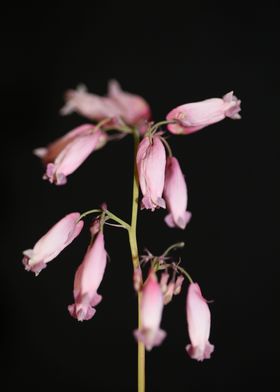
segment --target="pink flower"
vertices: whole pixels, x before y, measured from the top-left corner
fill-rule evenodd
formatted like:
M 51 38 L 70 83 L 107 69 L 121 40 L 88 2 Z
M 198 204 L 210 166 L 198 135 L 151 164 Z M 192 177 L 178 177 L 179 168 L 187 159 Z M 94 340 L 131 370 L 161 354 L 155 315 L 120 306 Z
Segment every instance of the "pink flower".
M 68 306 L 69 313 L 79 321 L 88 320 L 92 318 L 96 311 L 94 307 L 100 303 L 103 297 L 97 293 L 97 291 L 103 278 L 106 265 L 107 255 L 104 244 L 104 237 L 102 232 L 99 232 L 96 237 L 93 244 L 89 246 L 82 263 L 81 263 L 76 272 L 74 282 L 74 295 L 75 303 Z
M 108 95 L 104 97 L 99 96 L 94 94 L 88 93 L 85 86 L 78 86 L 77 90 L 71 90 L 67 91 L 65 96 L 66 102 L 65 106 L 61 109 L 60 113 L 63 115 L 69 114 L 75 111 L 80 114 L 90 119 L 99 121 L 106 118 L 113 118 L 120 117 L 128 124 L 135 125 L 149 119 L 150 115 L 150 108 L 146 101 L 140 96 L 124 92 L 117 81 L 113 80 L 109 82 L 108 89 Z
M 92 134 L 96 132 L 95 127 L 91 124 L 85 124 L 75 128 L 60 138 L 51 143 L 46 147 L 41 147 L 34 150 L 33 153 L 37 156 L 42 159 L 43 163 L 46 164 L 54 161 L 56 157 L 60 154 L 60 152 L 64 150 L 66 146 L 78 137 Z M 98 145 L 94 148 L 97 149 L 103 147 L 107 140 L 107 135 L 104 131 L 100 136 L 98 140 Z
M 152 138 L 145 136 L 139 145 L 136 160 L 140 185 L 143 195 L 142 204 L 142 208 L 150 209 L 153 211 L 160 207 L 165 208 L 165 202 L 162 196 L 164 186 L 164 182 L 166 159 L 165 149 L 159 136 L 153 136 Z
M 142 294 L 142 298 L 140 308 L 141 315 L 142 325 L 141 329 L 135 330 L 134 335 L 137 340 L 143 342 L 147 350 L 151 350 L 155 346 L 157 346 L 161 344 L 166 335 L 166 332 L 160 329 L 160 325 L 162 316 L 163 306 L 163 297 L 162 293 L 161 288 L 157 280 L 155 273 L 151 271 L 144 285 Z
M 175 134 L 189 134 L 201 129 L 209 125 L 220 121 L 227 117 L 234 119 L 239 119 L 241 118 L 239 114 L 241 101 L 236 98 L 232 91 L 224 95 L 222 99 L 218 98 L 207 99 L 203 101 L 186 104 L 177 107 L 168 113 L 167 120 L 175 120 L 176 124 L 169 124 L 168 127 L 169 131 Z
M 118 105 L 112 99 L 105 97 L 101 97 L 97 95 L 89 93 L 84 85 L 79 85 L 76 90 L 68 90 L 65 95 L 66 104 L 64 106 L 59 112 L 63 115 L 67 115 L 73 112 L 76 112 L 81 115 L 90 119 L 99 121 L 107 118 L 111 118 L 121 116 L 122 112 Z
M 188 211 L 186 211 L 188 198 L 187 193 L 187 188 L 184 176 L 181 170 L 178 160 L 174 157 L 168 157 L 167 160 L 165 174 L 164 195 L 169 213 L 165 218 L 166 224 L 170 227 L 178 227 L 184 230 L 191 217 L 191 213 Z
M 176 280 L 175 282 L 174 295 L 176 295 L 180 294 L 182 287 L 183 282 L 185 278 L 183 277 L 185 276 L 179 275 Z
M 24 255 L 23 262 L 27 271 L 31 271 L 38 275 L 42 269 L 46 268 L 46 264 L 53 259 L 67 246 L 79 235 L 83 227 L 83 221 L 79 221 L 80 214 L 76 212 L 67 215 L 54 225 L 35 245 L 33 249 L 28 249 L 23 252 Z
M 53 163 L 48 163 L 45 175 L 43 177 L 44 179 L 48 179 L 51 183 L 55 183 L 57 185 L 64 185 L 67 181 L 66 177 L 74 172 L 87 158 L 95 149 L 103 135 L 100 130 L 96 130 L 95 132 L 78 136 L 75 138 L 62 149 L 55 159 Z
M 126 92 L 122 90 L 120 84 L 115 80 L 110 80 L 108 87 L 108 97 L 112 99 L 118 106 L 122 112 L 122 117 L 127 124 L 138 124 L 140 121 L 143 126 L 145 121 L 150 118 L 151 114 L 150 108 L 148 104 L 142 97 Z
M 186 346 L 186 350 L 191 358 L 195 359 L 198 361 L 202 361 L 210 358 L 211 354 L 214 350 L 214 346 L 209 343 L 210 328 L 211 318 L 210 311 L 207 302 L 203 297 L 199 285 L 196 283 L 191 283 L 189 287 L 187 296 L 186 305 L 187 318 L 188 328 L 191 344 Z

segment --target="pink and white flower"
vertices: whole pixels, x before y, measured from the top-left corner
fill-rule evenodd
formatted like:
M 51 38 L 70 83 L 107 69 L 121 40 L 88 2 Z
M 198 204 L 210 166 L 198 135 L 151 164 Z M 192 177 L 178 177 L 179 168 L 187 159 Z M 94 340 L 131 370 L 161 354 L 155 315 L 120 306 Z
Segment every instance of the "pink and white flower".
M 60 111 L 60 114 L 65 115 L 75 112 L 89 119 L 98 121 L 102 120 L 106 118 L 112 118 L 121 116 L 122 113 L 121 110 L 116 103 L 111 99 L 107 97 L 103 97 L 93 94 L 87 92 L 87 88 L 83 85 L 79 85 L 76 90 L 69 90 L 65 93 L 65 97 L 66 103 Z
M 110 80 L 108 87 L 108 97 L 112 99 L 118 106 L 121 110 L 122 114 L 121 116 L 127 124 L 137 124 L 141 123 L 143 127 L 146 119 L 147 120 L 150 118 L 151 114 L 150 108 L 147 102 L 140 96 L 126 92 L 122 90 L 120 84 L 115 80 Z
M 48 262 L 52 260 L 79 235 L 83 227 L 84 222 L 79 220 L 81 215 L 77 212 L 75 212 L 67 215 L 54 225 L 42 238 L 38 240 L 33 249 L 28 249 L 23 252 L 24 258 L 22 260 L 26 270 L 34 272 L 36 276 L 40 273 L 42 269 L 46 268 Z
M 164 305 L 163 300 L 163 296 L 161 288 L 157 280 L 156 274 L 151 270 L 147 279 L 143 287 L 141 303 L 140 308 L 142 324 L 141 329 L 135 330 L 134 335 L 137 340 L 143 342 L 147 350 L 150 351 L 153 347 L 161 344 L 163 340 L 166 336 L 166 332 L 160 329 L 160 325 L 162 316 L 163 307 Z
M 75 128 L 60 138 L 51 143 L 46 147 L 42 147 L 36 148 L 33 152 L 35 155 L 42 159 L 43 163 L 46 164 L 54 161 L 60 152 L 64 150 L 66 146 L 79 136 L 86 136 L 92 134 L 97 131 L 96 127 L 91 124 L 85 124 Z M 102 132 L 98 140 L 98 145 L 96 145 L 95 149 L 101 148 L 106 144 L 108 137 L 106 133 Z
M 152 137 L 147 136 L 143 138 L 139 145 L 136 158 L 140 186 L 143 196 L 141 207 L 154 211 L 155 209 L 160 207 L 165 208 L 166 206 L 165 201 L 162 197 L 164 187 L 166 156 L 165 149 L 159 136 L 156 135 Z
M 100 138 L 102 138 L 103 134 L 100 130 L 96 130 L 95 132 L 78 136 L 75 138 L 62 149 L 55 159 L 53 163 L 48 163 L 45 174 L 42 179 L 48 179 L 51 183 L 55 183 L 57 185 L 64 185 L 67 181 L 67 176 L 73 173 L 88 157 L 96 148 L 98 146 Z
M 82 85 L 78 86 L 77 90 L 68 90 L 65 95 L 66 103 L 64 107 L 59 111 L 63 116 L 71 113 L 76 112 L 90 119 L 99 121 L 108 118 L 122 118 L 128 125 L 136 125 L 141 124 L 150 118 L 150 108 L 147 102 L 142 97 L 123 91 L 117 81 L 113 80 L 109 82 L 108 89 L 108 95 L 104 97 L 89 93 L 87 91 L 86 87 Z
M 82 263 L 81 263 L 76 272 L 74 282 L 74 295 L 75 303 L 68 306 L 69 313 L 79 321 L 88 320 L 92 318 L 97 310 L 94 307 L 100 303 L 103 297 L 97 293 L 99 287 L 103 278 L 107 260 L 107 254 L 105 249 L 103 232 L 99 232 L 96 237 L 92 245 L 89 246 Z
M 168 113 L 166 119 L 170 121 L 174 120 L 176 122 L 167 126 L 170 132 L 176 134 L 188 134 L 199 130 L 209 125 L 220 121 L 227 117 L 234 119 L 240 119 L 241 117 L 239 113 L 241 109 L 240 107 L 241 101 L 236 98 L 232 91 L 224 95 L 222 99 L 218 98 L 207 99 L 203 101 L 185 104 L 177 107 Z
M 191 213 L 187 209 L 187 205 L 188 199 L 186 182 L 178 161 L 175 157 L 168 157 L 166 164 L 165 176 L 164 191 L 164 196 L 167 206 L 169 213 L 165 218 L 166 224 L 170 227 L 178 227 L 184 230 L 191 217 Z
M 209 359 L 211 355 L 214 350 L 214 346 L 209 343 L 210 328 L 211 320 L 211 316 L 209 308 L 207 302 L 203 297 L 199 285 L 196 283 L 191 283 L 188 290 L 186 302 L 186 308 L 188 328 L 189 335 L 191 343 L 186 346 L 186 350 L 191 358 L 195 359 L 198 361 L 202 361 L 205 359 Z

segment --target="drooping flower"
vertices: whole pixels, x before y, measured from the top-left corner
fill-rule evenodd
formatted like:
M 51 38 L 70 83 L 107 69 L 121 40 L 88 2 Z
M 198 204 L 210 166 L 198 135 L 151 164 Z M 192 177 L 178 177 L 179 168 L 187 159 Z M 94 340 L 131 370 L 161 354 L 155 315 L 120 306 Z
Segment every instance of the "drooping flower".
M 75 303 L 68 306 L 69 313 L 79 321 L 88 320 L 92 318 L 97 310 L 94 307 L 100 303 L 103 297 L 97 293 L 97 291 L 103 278 L 106 265 L 107 255 L 104 243 L 104 237 L 102 232 L 99 232 L 95 238 L 93 244 L 89 246 L 82 263 L 81 263 L 76 272 L 74 282 L 74 291 L 73 291 Z
M 143 138 L 139 145 L 136 158 L 140 186 L 143 196 L 141 207 L 154 211 L 155 209 L 160 207 L 165 208 L 166 206 L 165 202 L 162 196 L 164 185 L 166 158 L 165 148 L 159 136 L 156 135 L 152 137 L 147 136 Z
M 241 118 L 239 113 L 241 109 L 240 107 L 241 101 L 236 98 L 232 91 L 224 95 L 222 99 L 218 98 L 207 99 L 203 101 L 185 104 L 177 107 L 168 113 L 166 119 L 170 121 L 175 120 L 174 124 L 168 124 L 169 131 L 175 134 L 189 134 L 201 129 L 209 125 L 220 121 L 227 117 L 234 119 L 239 119 Z
M 122 117 L 127 124 L 135 125 L 140 123 L 143 127 L 146 119 L 147 121 L 150 117 L 151 113 L 150 108 L 147 102 L 140 96 L 126 92 L 122 90 L 120 84 L 115 80 L 110 80 L 108 87 L 108 97 L 112 99 L 118 106 L 122 112 Z
M 107 97 L 103 97 L 93 94 L 87 92 L 87 88 L 83 85 L 79 85 L 76 90 L 68 90 L 65 95 L 66 104 L 62 108 L 60 111 L 60 114 L 67 115 L 73 112 L 77 112 L 79 114 L 92 120 L 100 121 L 106 118 L 112 118 L 121 116 L 122 114 L 121 110 L 117 104 L 111 99 Z
M 64 150 L 66 146 L 79 136 L 86 136 L 92 134 L 96 131 L 96 127 L 91 124 L 85 124 L 75 128 L 60 138 L 51 143 L 46 147 L 37 148 L 32 152 L 37 156 L 42 159 L 43 163 L 46 164 L 54 161 L 59 154 Z M 98 143 L 95 148 L 96 149 L 103 147 L 105 145 L 108 138 L 107 134 L 103 131 L 98 139 Z
M 57 185 L 64 185 L 67 181 L 67 176 L 73 173 L 88 157 L 96 148 L 99 142 L 100 138 L 102 138 L 103 134 L 100 130 L 96 130 L 95 132 L 83 135 L 78 136 L 65 146 L 65 147 L 58 155 L 55 159 L 53 163 L 48 163 L 45 174 L 42 178 L 47 179 L 52 183 L 54 183 Z
M 141 315 L 142 325 L 141 329 L 135 330 L 134 335 L 137 340 L 143 342 L 147 350 L 150 351 L 153 347 L 161 344 L 167 333 L 161 329 L 160 330 L 160 325 L 162 316 L 163 306 L 163 295 L 155 273 L 151 270 L 147 279 L 143 287 L 141 303 L 140 308 Z
M 211 316 L 209 308 L 207 302 L 203 297 L 199 285 L 196 283 L 191 283 L 188 290 L 186 302 L 186 308 L 188 328 L 189 335 L 191 343 L 186 346 L 186 350 L 191 358 L 195 359 L 198 361 L 202 361 L 210 358 L 211 354 L 214 350 L 214 346 L 209 343 L 210 328 L 211 320 Z
M 66 103 L 60 112 L 63 116 L 69 114 L 75 111 L 76 112 L 90 119 L 99 121 L 105 118 L 115 118 L 120 117 L 129 125 L 137 125 L 141 124 L 150 117 L 150 108 L 147 102 L 142 97 L 123 91 L 117 81 L 113 80 L 109 82 L 108 89 L 108 95 L 104 97 L 89 93 L 84 85 L 78 86 L 77 90 L 68 90 L 65 95 Z
M 76 212 L 67 215 L 54 225 L 42 238 L 38 240 L 33 249 L 28 249 L 23 252 L 24 257 L 22 261 L 27 271 L 31 271 L 38 275 L 42 269 L 46 268 L 48 262 L 52 260 L 67 246 L 78 236 L 82 229 L 84 222 L 79 220 L 80 214 Z
M 169 213 L 165 218 L 166 224 L 170 227 L 178 227 L 184 230 L 191 217 L 191 213 L 186 210 L 188 198 L 187 193 L 187 188 L 184 176 L 181 170 L 178 160 L 174 157 L 168 157 L 166 164 L 165 176 L 164 191 L 164 196 L 167 206 Z

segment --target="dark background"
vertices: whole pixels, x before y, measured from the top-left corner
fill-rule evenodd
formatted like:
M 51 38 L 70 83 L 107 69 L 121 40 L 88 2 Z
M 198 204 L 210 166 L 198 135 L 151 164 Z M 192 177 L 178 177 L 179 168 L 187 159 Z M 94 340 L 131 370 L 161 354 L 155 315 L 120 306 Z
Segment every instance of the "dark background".
M 93 320 L 81 324 L 69 316 L 66 306 L 72 302 L 73 275 L 83 256 L 89 238 L 87 230 L 36 278 L 21 266 L 21 251 L 30 247 L 59 219 L 70 211 L 86 211 L 106 201 L 112 211 L 129 220 L 132 165 L 132 142 L 129 138 L 110 144 L 90 157 L 78 171 L 70 176 L 67 186 L 55 187 L 41 180 L 43 169 L 38 159 L 32 155 L 32 148 L 43 146 L 86 120 L 76 115 L 61 118 L 57 112 L 63 104 L 63 92 L 83 81 L 96 94 L 105 94 L 107 81 L 112 78 L 119 80 L 125 90 L 140 94 L 150 102 L 155 120 L 162 120 L 168 111 L 180 104 L 222 95 L 233 89 L 242 102 L 242 121 L 225 120 L 190 136 L 170 138 L 170 142 L 186 176 L 189 190 L 189 206 L 194 216 L 186 231 L 172 230 L 163 224 L 164 211 L 142 212 L 139 217 L 139 242 L 142 250 L 146 245 L 154 254 L 160 254 L 172 243 L 183 240 L 188 244 L 181 253 L 183 264 L 200 285 L 206 298 L 213 299 L 211 342 L 216 345 L 212 359 L 199 364 L 188 357 L 184 348 L 188 341 L 184 308 L 186 287 L 165 309 L 161 326 L 169 333 L 163 345 L 147 355 L 147 391 L 175 390 L 179 391 L 245 391 L 259 386 L 271 390 L 277 375 L 276 362 L 278 351 L 278 309 L 279 261 L 276 257 L 278 220 L 276 213 L 279 150 L 276 138 L 279 128 L 279 63 L 276 58 L 279 47 L 279 9 L 274 1 L 244 9 L 245 5 L 209 3 L 159 5 L 153 9 L 141 3 L 122 4 L 93 3 L 90 7 L 76 1 L 75 8 L 66 3 L 49 8 L 8 6 L 2 12 L 1 35 L 2 159 L 2 257 L 1 290 L 3 326 L 1 350 L 4 361 L 2 383 L 7 382 L 6 392 L 19 386 L 30 391 L 129 391 L 136 390 L 136 346 L 132 333 L 136 325 L 136 297 L 131 284 L 131 261 L 125 232 L 114 228 L 106 228 L 106 246 L 111 258 L 100 291 L 104 298 Z

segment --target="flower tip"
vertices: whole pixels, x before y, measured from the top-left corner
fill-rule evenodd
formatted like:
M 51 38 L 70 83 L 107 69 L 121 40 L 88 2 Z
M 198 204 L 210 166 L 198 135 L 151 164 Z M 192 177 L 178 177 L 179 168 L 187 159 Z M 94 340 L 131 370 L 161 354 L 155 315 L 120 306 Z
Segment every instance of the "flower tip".
M 213 345 L 208 342 L 207 342 L 204 348 L 203 348 L 196 346 L 195 347 L 190 344 L 188 344 L 185 348 L 187 352 L 191 358 L 196 360 L 199 362 L 201 362 L 206 359 L 210 359 L 212 354 L 214 350 L 214 345 Z
M 167 335 L 165 331 L 161 329 L 159 329 L 155 332 L 148 329 L 144 329 L 140 330 L 138 329 L 133 332 L 135 338 L 138 342 L 142 342 L 145 346 L 146 351 L 151 351 L 153 347 L 161 345 L 166 336 Z
M 41 159 L 45 157 L 48 151 L 47 148 L 41 147 L 37 148 L 32 151 L 33 154 L 39 158 L 41 158 Z
M 160 197 L 158 197 L 157 202 L 157 206 L 162 208 L 165 209 L 166 209 L 166 203 L 164 199 Z

